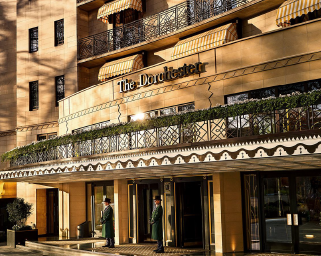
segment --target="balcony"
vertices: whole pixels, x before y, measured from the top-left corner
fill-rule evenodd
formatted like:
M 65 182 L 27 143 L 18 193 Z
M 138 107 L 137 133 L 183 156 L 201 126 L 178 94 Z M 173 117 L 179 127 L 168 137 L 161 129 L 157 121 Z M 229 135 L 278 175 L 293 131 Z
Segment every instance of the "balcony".
M 280 137 L 287 133 L 300 132 L 304 131 L 313 133 L 318 132 L 321 127 L 321 91 L 317 91 L 288 97 L 262 99 L 233 105 L 220 106 L 205 110 L 200 110 L 172 116 L 167 116 L 111 126 L 98 130 L 84 132 L 80 134 L 74 134 L 18 148 L 3 154 L 2 160 L 10 161 L 11 167 L 38 163 L 55 160 L 60 160 L 77 157 L 85 157 L 97 155 L 145 149 L 157 149 L 191 145 L 198 145 L 212 143 L 228 143 L 232 139 L 243 137 L 251 138 L 255 137 L 274 136 Z
M 179 41 L 179 38 L 190 35 L 198 31 L 206 29 L 239 18 L 246 18 L 262 12 L 271 8 L 275 8 L 283 2 L 282 0 L 211 0 L 188 0 L 159 13 L 124 25 L 107 31 L 84 38 L 78 40 L 78 61 L 85 66 L 90 67 L 102 65 L 106 60 L 133 53 L 142 50 L 151 50 L 170 45 Z

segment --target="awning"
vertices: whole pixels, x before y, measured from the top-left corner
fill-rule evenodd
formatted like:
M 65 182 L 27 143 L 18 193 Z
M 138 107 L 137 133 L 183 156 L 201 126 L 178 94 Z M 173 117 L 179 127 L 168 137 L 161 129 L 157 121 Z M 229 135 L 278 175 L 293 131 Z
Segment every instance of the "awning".
M 321 0 L 287 0 L 280 6 L 277 12 L 276 24 L 279 26 L 286 27 L 290 25 L 290 20 L 296 18 L 313 11 L 321 9 Z
M 108 16 L 112 14 L 117 13 L 124 10 L 129 9 L 133 9 L 141 12 L 143 11 L 142 6 L 142 0 L 114 0 L 116 1 L 109 2 L 105 4 L 98 10 L 97 19 L 100 19 L 102 22 L 107 23 L 108 23 Z
M 106 63 L 100 68 L 98 78 L 99 81 L 106 81 L 108 78 L 138 70 L 144 67 L 142 54 L 138 54 L 133 56 Z
M 186 39 L 179 42 L 174 46 L 171 58 L 174 59 L 189 55 L 216 47 L 235 40 L 238 38 L 236 28 L 236 23 L 231 23 L 220 27 Z

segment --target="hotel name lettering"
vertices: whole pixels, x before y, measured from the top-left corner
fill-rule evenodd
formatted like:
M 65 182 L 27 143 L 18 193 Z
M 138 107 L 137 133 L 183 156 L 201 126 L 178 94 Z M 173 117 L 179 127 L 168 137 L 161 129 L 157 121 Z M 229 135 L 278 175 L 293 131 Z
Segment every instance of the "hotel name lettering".
M 173 69 L 172 67 L 168 68 L 166 65 L 164 68 L 164 72 L 157 74 L 153 75 L 145 74 L 140 74 L 138 82 L 133 81 L 126 79 L 116 82 L 120 89 L 120 93 L 125 92 L 131 91 L 143 87 L 152 85 L 185 77 L 195 74 L 199 74 L 205 72 L 205 63 L 198 62 L 194 64 L 188 64 L 190 65 L 185 64 L 177 69 Z

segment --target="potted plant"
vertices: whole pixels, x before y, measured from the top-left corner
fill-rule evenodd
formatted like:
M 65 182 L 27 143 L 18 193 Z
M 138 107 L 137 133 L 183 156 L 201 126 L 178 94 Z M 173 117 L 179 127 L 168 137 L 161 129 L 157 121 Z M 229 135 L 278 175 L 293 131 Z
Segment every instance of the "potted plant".
M 38 241 L 38 230 L 34 229 L 30 226 L 26 225 L 27 218 L 31 215 L 32 211 L 32 204 L 25 202 L 23 198 L 17 198 L 11 203 L 7 205 L 8 218 L 10 222 L 16 224 L 12 228 L 12 230 L 8 229 L 7 232 L 7 245 L 11 247 L 15 248 L 17 244 L 24 245 L 26 240 L 34 241 Z

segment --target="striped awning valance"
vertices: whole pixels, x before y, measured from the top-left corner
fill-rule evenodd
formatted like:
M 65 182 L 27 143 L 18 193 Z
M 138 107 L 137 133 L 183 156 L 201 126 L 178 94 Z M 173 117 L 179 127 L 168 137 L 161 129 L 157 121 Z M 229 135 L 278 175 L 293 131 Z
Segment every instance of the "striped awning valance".
M 108 78 L 138 70 L 144 67 L 142 54 L 138 54 L 129 57 L 110 62 L 106 63 L 100 68 L 98 78 L 99 81 L 106 81 Z
M 236 28 L 236 23 L 231 23 L 220 27 L 186 39 L 179 42 L 174 46 L 171 58 L 174 59 L 193 54 L 202 51 L 210 49 L 235 40 L 238 38 Z
M 286 27 L 290 25 L 290 20 L 296 18 L 313 11 L 321 9 L 321 0 L 287 0 L 280 6 L 277 12 L 276 24 L 279 26 Z
M 133 9 L 141 12 L 143 11 L 142 4 L 142 0 L 114 0 L 116 1 L 109 2 L 105 4 L 98 10 L 97 19 L 98 19 L 105 23 L 108 23 L 108 17 L 109 15 L 123 11 L 127 9 Z

